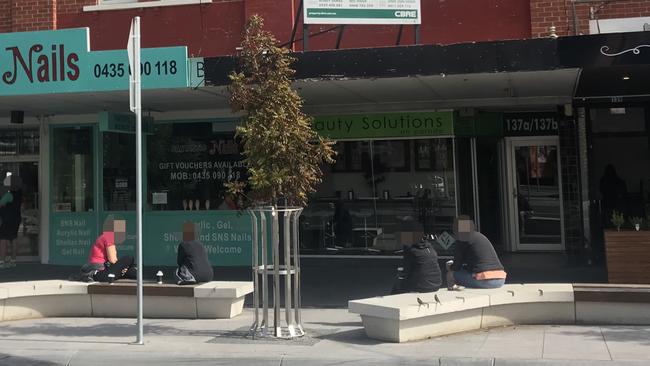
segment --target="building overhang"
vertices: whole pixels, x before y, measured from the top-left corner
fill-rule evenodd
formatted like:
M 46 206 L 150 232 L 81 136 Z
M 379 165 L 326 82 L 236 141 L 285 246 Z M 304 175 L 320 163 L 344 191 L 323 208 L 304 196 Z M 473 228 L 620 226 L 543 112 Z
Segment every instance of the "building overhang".
M 295 54 L 296 79 L 293 85 L 304 99 L 306 113 L 325 114 L 368 110 L 389 111 L 472 107 L 490 109 L 513 109 L 542 108 L 574 102 L 580 104 L 645 99 L 650 93 L 650 46 L 650 32 L 636 32 L 584 36 L 444 45 L 428 45 L 304 52 Z M 209 110 L 228 110 L 228 74 L 237 67 L 237 57 L 216 57 L 204 59 L 204 82 L 200 87 L 186 88 L 143 90 L 143 110 L 162 114 L 172 111 Z M 0 120 L 12 110 L 24 110 L 27 116 L 95 113 L 103 110 L 128 112 L 128 91 L 46 94 L 41 95 L 7 96 L 0 98 Z

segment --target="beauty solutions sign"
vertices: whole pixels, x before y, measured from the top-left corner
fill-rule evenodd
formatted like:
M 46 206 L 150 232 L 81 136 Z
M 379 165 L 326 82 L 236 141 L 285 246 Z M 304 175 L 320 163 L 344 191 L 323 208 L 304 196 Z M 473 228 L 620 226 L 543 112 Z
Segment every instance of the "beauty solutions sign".
M 77 28 L 52 31 L 22 32 L 0 34 L 0 96 L 107 91 L 128 90 L 130 69 L 126 50 L 90 51 L 89 28 Z M 168 88 L 180 88 L 188 86 L 187 60 L 187 47 L 143 48 L 141 63 L 142 85 L 143 89 Z

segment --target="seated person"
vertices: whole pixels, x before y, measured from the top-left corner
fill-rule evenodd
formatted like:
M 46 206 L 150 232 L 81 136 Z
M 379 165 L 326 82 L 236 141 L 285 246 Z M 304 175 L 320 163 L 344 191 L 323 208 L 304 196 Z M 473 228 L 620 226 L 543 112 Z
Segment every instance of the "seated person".
M 403 249 L 404 277 L 393 290 L 392 293 L 396 293 L 417 292 L 421 293 L 438 291 L 441 285 L 441 271 L 438 264 L 438 258 L 437 253 L 429 241 L 422 240 L 412 245 L 405 245 Z
M 105 221 L 103 227 L 103 232 L 96 240 L 91 248 L 87 263 L 82 266 L 81 271 L 81 280 L 90 281 L 109 282 L 109 274 L 114 275 L 114 281 L 123 278 L 135 279 L 137 276 L 137 270 L 134 264 L 134 260 L 132 256 L 124 256 L 118 259 L 116 245 L 124 242 L 126 238 L 126 221 L 122 219 L 115 219 L 111 214 Z
M 475 230 L 474 222 L 466 215 L 461 215 L 455 220 L 454 227 L 456 238 L 453 261 L 447 261 L 447 283 L 448 289 L 456 289 L 460 288 L 456 284 L 470 288 L 499 288 L 505 283 L 506 273 L 489 239 L 479 232 Z
M 179 244 L 177 254 L 177 261 L 178 267 L 174 274 L 178 285 L 187 284 L 193 284 L 212 281 L 213 277 L 213 269 L 211 264 L 208 259 L 207 253 L 202 243 L 197 241 L 198 233 L 196 225 L 192 222 L 185 222 L 183 225 L 183 241 Z

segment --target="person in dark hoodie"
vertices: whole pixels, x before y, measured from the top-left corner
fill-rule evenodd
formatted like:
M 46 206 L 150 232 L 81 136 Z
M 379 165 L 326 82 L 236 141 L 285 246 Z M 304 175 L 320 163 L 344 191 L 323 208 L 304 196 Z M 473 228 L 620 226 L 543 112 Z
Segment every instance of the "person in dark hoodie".
M 438 262 L 438 257 L 437 253 L 431 244 L 425 240 L 421 240 L 411 245 L 405 245 L 403 249 L 403 277 L 397 286 L 393 289 L 393 293 L 397 293 L 416 292 L 421 293 L 438 291 L 441 286 L 441 271 Z
M 212 281 L 213 277 L 213 269 L 211 264 L 208 259 L 207 253 L 202 243 L 198 241 L 198 231 L 196 225 L 192 222 L 185 222 L 183 225 L 183 241 L 178 245 L 177 260 L 178 269 L 175 272 L 175 277 L 177 284 L 181 285 L 186 284 L 193 284 Z

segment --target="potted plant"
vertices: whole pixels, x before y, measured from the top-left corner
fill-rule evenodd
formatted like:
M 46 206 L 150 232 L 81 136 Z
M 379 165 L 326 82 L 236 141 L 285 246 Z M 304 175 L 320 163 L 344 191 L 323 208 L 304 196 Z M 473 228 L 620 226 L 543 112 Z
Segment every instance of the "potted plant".
M 616 227 L 617 231 L 621 231 L 620 230 L 625 221 L 624 215 L 620 212 L 615 210 L 612 212 L 612 216 L 611 220 L 612 224 Z
M 650 284 L 650 232 L 643 224 L 645 220 L 641 217 L 631 217 L 627 220 L 629 223 L 628 227 L 622 228 L 626 221 L 624 216 L 621 212 L 613 211 L 611 219 L 612 224 L 616 227 L 616 231 L 610 230 L 605 230 L 605 242 L 608 276 L 608 282 L 613 283 Z
M 630 217 L 629 222 L 630 220 L 631 227 L 634 228 L 635 231 L 640 231 L 641 228 L 644 222 L 644 218 L 640 217 Z
M 244 115 L 235 133 L 243 146 L 243 154 L 248 173 L 244 180 L 225 183 L 229 192 L 244 198 L 244 204 L 251 214 L 253 226 L 253 255 L 255 323 L 252 328 L 266 336 L 269 319 L 267 313 L 270 289 L 267 281 L 271 275 L 274 284 L 273 293 L 274 326 L 271 333 L 278 337 L 291 337 L 303 335 L 299 312 L 300 302 L 298 218 L 308 199 L 322 179 L 322 163 L 334 163 L 333 142 L 318 135 L 312 124 L 312 119 L 302 112 L 303 101 L 290 84 L 295 71 L 291 68 L 294 58 L 286 48 L 277 47 L 277 40 L 263 29 L 263 18 L 253 15 L 246 25 L 239 56 L 239 70 L 230 73 L 230 103 L 233 110 Z M 284 287 L 285 325 L 280 325 L 280 287 Z M 263 319 L 260 323 L 258 314 L 260 294 L 264 305 Z M 281 283 L 280 276 L 286 276 Z M 295 313 L 290 315 L 292 307 Z

